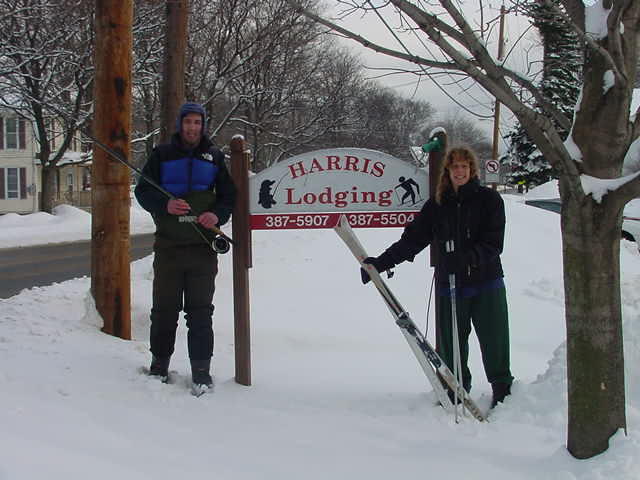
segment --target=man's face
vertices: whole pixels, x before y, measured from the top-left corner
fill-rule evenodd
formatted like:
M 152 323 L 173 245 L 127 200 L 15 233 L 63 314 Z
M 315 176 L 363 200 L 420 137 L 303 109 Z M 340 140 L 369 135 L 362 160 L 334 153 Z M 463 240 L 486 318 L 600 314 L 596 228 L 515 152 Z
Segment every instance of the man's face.
M 183 141 L 187 146 L 194 147 L 198 145 L 201 139 L 203 127 L 202 117 L 200 114 L 191 112 L 185 115 L 182 120 L 181 131 L 181 137 Z

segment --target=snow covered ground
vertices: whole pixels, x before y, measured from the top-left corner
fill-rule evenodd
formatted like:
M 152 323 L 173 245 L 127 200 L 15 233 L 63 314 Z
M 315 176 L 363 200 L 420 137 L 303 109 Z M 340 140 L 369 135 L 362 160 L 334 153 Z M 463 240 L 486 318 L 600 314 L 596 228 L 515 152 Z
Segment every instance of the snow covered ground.
M 508 224 L 504 262 L 510 311 L 513 373 L 517 377 L 512 396 L 492 412 L 489 422 L 481 424 L 469 418 L 457 424 L 434 401 L 434 395 L 397 327 L 372 286 L 361 286 L 357 264 L 332 230 L 254 232 L 251 278 L 252 387 L 234 383 L 233 324 L 231 255 L 222 256 L 215 301 L 215 393 L 196 399 L 189 394 L 185 327 L 182 321 L 171 367 L 177 382 L 168 386 L 138 373 L 149 362 L 148 339 L 152 256 L 132 263 L 132 301 L 133 341 L 126 341 L 103 334 L 89 295 L 90 278 L 81 278 L 27 290 L 0 303 L 0 479 L 173 479 L 177 478 L 246 479 L 372 479 L 447 478 L 483 480 L 637 480 L 640 476 L 640 326 L 640 259 L 634 243 L 622 241 L 622 294 L 625 336 L 628 435 L 616 434 L 607 453 L 586 461 L 576 461 L 566 451 L 566 379 L 559 215 L 522 204 L 521 197 L 506 197 Z M 89 237 L 89 215 L 66 205 L 52 215 L 0 216 L 0 248 Z M 424 328 L 431 274 L 426 265 L 427 251 L 413 262 L 400 265 L 389 284 L 411 315 Z M 401 234 L 397 229 L 355 230 L 371 254 L 377 254 Z M 490 390 L 482 371 L 476 339 L 472 338 L 473 396 L 485 402 Z M 132 231 L 141 232 L 152 230 L 150 218 L 133 203 Z M 428 337 L 433 338 L 431 317 Z

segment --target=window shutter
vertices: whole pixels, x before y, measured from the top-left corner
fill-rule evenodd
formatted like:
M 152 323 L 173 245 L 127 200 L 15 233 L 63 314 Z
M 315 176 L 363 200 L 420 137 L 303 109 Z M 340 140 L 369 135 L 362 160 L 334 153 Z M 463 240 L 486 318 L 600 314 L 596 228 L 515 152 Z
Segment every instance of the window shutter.
M 25 125 L 26 123 L 24 119 L 19 119 L 19 141 L 18 143 L 19 149 L 23 150 L 26 149 L 26 129 Z
M 5 199 L 5 170 L 4 168 L 0 168 L 0 199 Z
M 22 167 L 19 169 L 20 183 L 20 198 L 22 199 L 26 199 L 27 197 L 26 173 L 26 168 Z
M 0 150 L 4 149 L 4 120 L 1 116 L 0 119 Z M 4 198 L 5 197 L 0 197 L 0 198 Z

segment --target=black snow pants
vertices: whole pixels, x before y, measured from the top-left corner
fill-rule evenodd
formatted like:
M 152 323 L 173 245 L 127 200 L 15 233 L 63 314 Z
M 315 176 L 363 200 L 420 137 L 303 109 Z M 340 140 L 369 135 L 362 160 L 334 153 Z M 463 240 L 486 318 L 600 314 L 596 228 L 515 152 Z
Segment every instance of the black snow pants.
M 197 245 L 177 246 L 156 249 L 154 258 L 153 303 L 151 311 L 150 342 L 150 349 L 153 355 L 159 357 L 169 357 L 173 353 L 180 310 L 184 310 L 188 331 L 187 338 L 189 358 L 193 360 L 208 360 L 212 357 L 214 340 L 212 317 L 214 308 L 212 302 L 215 289 L 215 279 L 218 269 L 217 255 L 207 244 Z

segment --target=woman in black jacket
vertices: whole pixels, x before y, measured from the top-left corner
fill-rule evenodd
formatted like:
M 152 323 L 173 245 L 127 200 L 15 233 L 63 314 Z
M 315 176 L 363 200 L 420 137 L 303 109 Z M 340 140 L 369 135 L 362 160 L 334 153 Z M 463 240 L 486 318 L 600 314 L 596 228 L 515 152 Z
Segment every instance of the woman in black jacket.
M 479 341 L 485 373 L 493 391 L 492 407 L 509 395 L 513 379 L 510 369 L 508 310 L 500 255 L 503 250 L 505 223 L 504 205 L 499 193 L 479 184 L 477 160 L 473 152 L 466 148 L 454 148 L 447 152 L 439 179 L 435 198 L 427 201 L 419 214 L 405 229 L 400 239 L 379 256 L 364 259 L 381 273 L 404 261 L 412 261 L 417 254 L 429 245 L 438 250 L 435 273 L 440 319 L 437 335 L 439 353 L 447 365 L 453 370 L 452 314 L 449 275 L 454 273 L 456 281 L 456 313 L 461 359 L 463 386 L 468 392 L 471 388 L 471 374 L 467 364 L 469 350 L 468 341 L 472 324 Z M 447 251 L 444 244 L 452 239 L 454 244 L 454 252 Z M 370 281 L 368 276 L 362 268 L 363 283 Z

